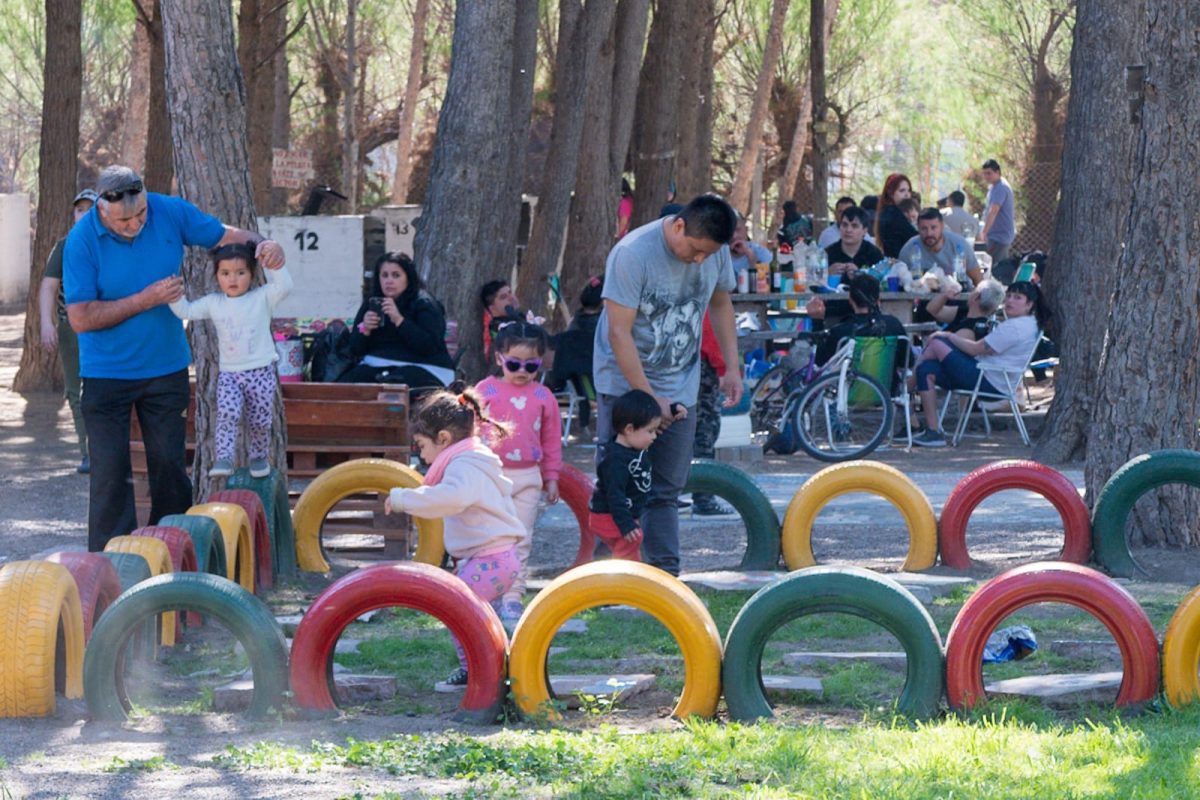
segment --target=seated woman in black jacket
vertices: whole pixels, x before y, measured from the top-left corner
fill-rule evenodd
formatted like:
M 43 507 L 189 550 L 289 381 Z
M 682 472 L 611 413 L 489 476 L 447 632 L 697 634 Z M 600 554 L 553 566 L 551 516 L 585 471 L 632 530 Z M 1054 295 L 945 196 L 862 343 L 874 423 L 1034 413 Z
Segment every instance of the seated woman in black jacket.
M 375 267 L 371 295 L 358 310 L 351 339 L 351 351 L 361 362 L 339 378 L 340 382 L 382 382 L 407 384 L 411 388 L 444 387 L 454 380 L 453 365 L 446 346 L 446 324 L 443 306 L 424 290 L 411 257 L 398 252 L 388 252 L 381 257 Z

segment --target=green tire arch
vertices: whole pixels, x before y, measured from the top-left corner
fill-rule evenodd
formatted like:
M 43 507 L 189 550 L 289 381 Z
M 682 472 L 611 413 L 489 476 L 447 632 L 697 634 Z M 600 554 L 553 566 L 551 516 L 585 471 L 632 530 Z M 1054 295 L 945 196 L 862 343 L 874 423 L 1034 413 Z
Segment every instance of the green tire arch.
M 780 539 L 781 523 L 767 495 L 749 474 L 731 465 L 707 459 L 694 459 L 691 463 L 689 476 L 682 493 L 699 492 L 712 494 L 730 503 L 740 516 L 746 528 L 747 545 L 739 570 L 773 570 L 778 568 L 781 551 Z

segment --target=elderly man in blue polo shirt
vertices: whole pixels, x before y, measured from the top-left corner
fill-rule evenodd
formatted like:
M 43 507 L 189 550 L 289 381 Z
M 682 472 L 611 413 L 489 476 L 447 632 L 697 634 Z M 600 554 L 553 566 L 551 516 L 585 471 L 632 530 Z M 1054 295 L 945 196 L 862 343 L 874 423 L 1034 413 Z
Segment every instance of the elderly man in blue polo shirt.
M 88 433 L 91 464 L 88 541 L 89 551 L 102 551 L 110 538 L 128 533 L 137 526 L 129 449 L 131 411 L 137 412 L 145 445 L 151 496 L 150 524 L 165 515 L 184 512 L 192 504 L 192 491 L 185 464 L 185 438 L 190 352 L 182 324 L 166 306 L 184 294 L 181 267 L 185 246 L 212 247 L 237 243 L 253 244 L 261 264 L 269 269 L 283 264 L 283 248 L 253 232 L 227 226 L 181 198 L 146 192 L 141 178 L 129 167 L 111 166 L 102 171 L 95 188 L 100 200 L 69 233 L 64 252 L 64 287 L 68 318 L 79 339 L 83 413 Z

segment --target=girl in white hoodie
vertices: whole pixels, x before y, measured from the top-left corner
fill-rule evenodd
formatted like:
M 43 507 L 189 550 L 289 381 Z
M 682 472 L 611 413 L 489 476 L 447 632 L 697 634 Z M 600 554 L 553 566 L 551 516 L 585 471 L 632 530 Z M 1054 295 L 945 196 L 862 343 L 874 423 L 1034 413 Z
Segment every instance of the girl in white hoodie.
M 507 434 L 509 426 L 486 417 L 479 396 L 470 389 L 458 394 L 444 390 L 430 395 L 417 411 L 413 423 L 413 436 L 423 461 L 430 465 L 422 487 L 392 489 L 385 504 L 387 513 L 404 512 L 422 518 L 443 518 L 445 549 L 457 561 L 457 575 L 483 600 L 490 603 L 503 596 L 521 571 L 521 561 L 516 545 L 525 537 L 525 528 L 517 516 L 512 499 L 512 481 L 503 474 L 501 460 L 479 437 L 480 423 L 487 423 L 502 436 Z M 451 685 L 466 686 L 468 678 L 464 649 L 455 640 L 460 666 L 445 682 Z

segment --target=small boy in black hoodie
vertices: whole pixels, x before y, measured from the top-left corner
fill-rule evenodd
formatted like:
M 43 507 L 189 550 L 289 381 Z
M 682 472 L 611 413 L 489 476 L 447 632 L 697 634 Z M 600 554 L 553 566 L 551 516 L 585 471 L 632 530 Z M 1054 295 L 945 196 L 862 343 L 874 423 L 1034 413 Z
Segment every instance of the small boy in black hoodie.
M 612 441 L 601 444 L 601 457 L 597 469 L 597 480 L 590 504 L 589 524 L 593 531 L 609 548 L 617 559 L 640 560 L 640 544 L 643 536 L 639 519 L 651 487 L 652 468 L 648 450 L 656 438 L 660 420 L 659 405 L 653 396 L 641 390 L 631 390 L 617 399 L 612 408 L 612 429 L 617 433 Z

